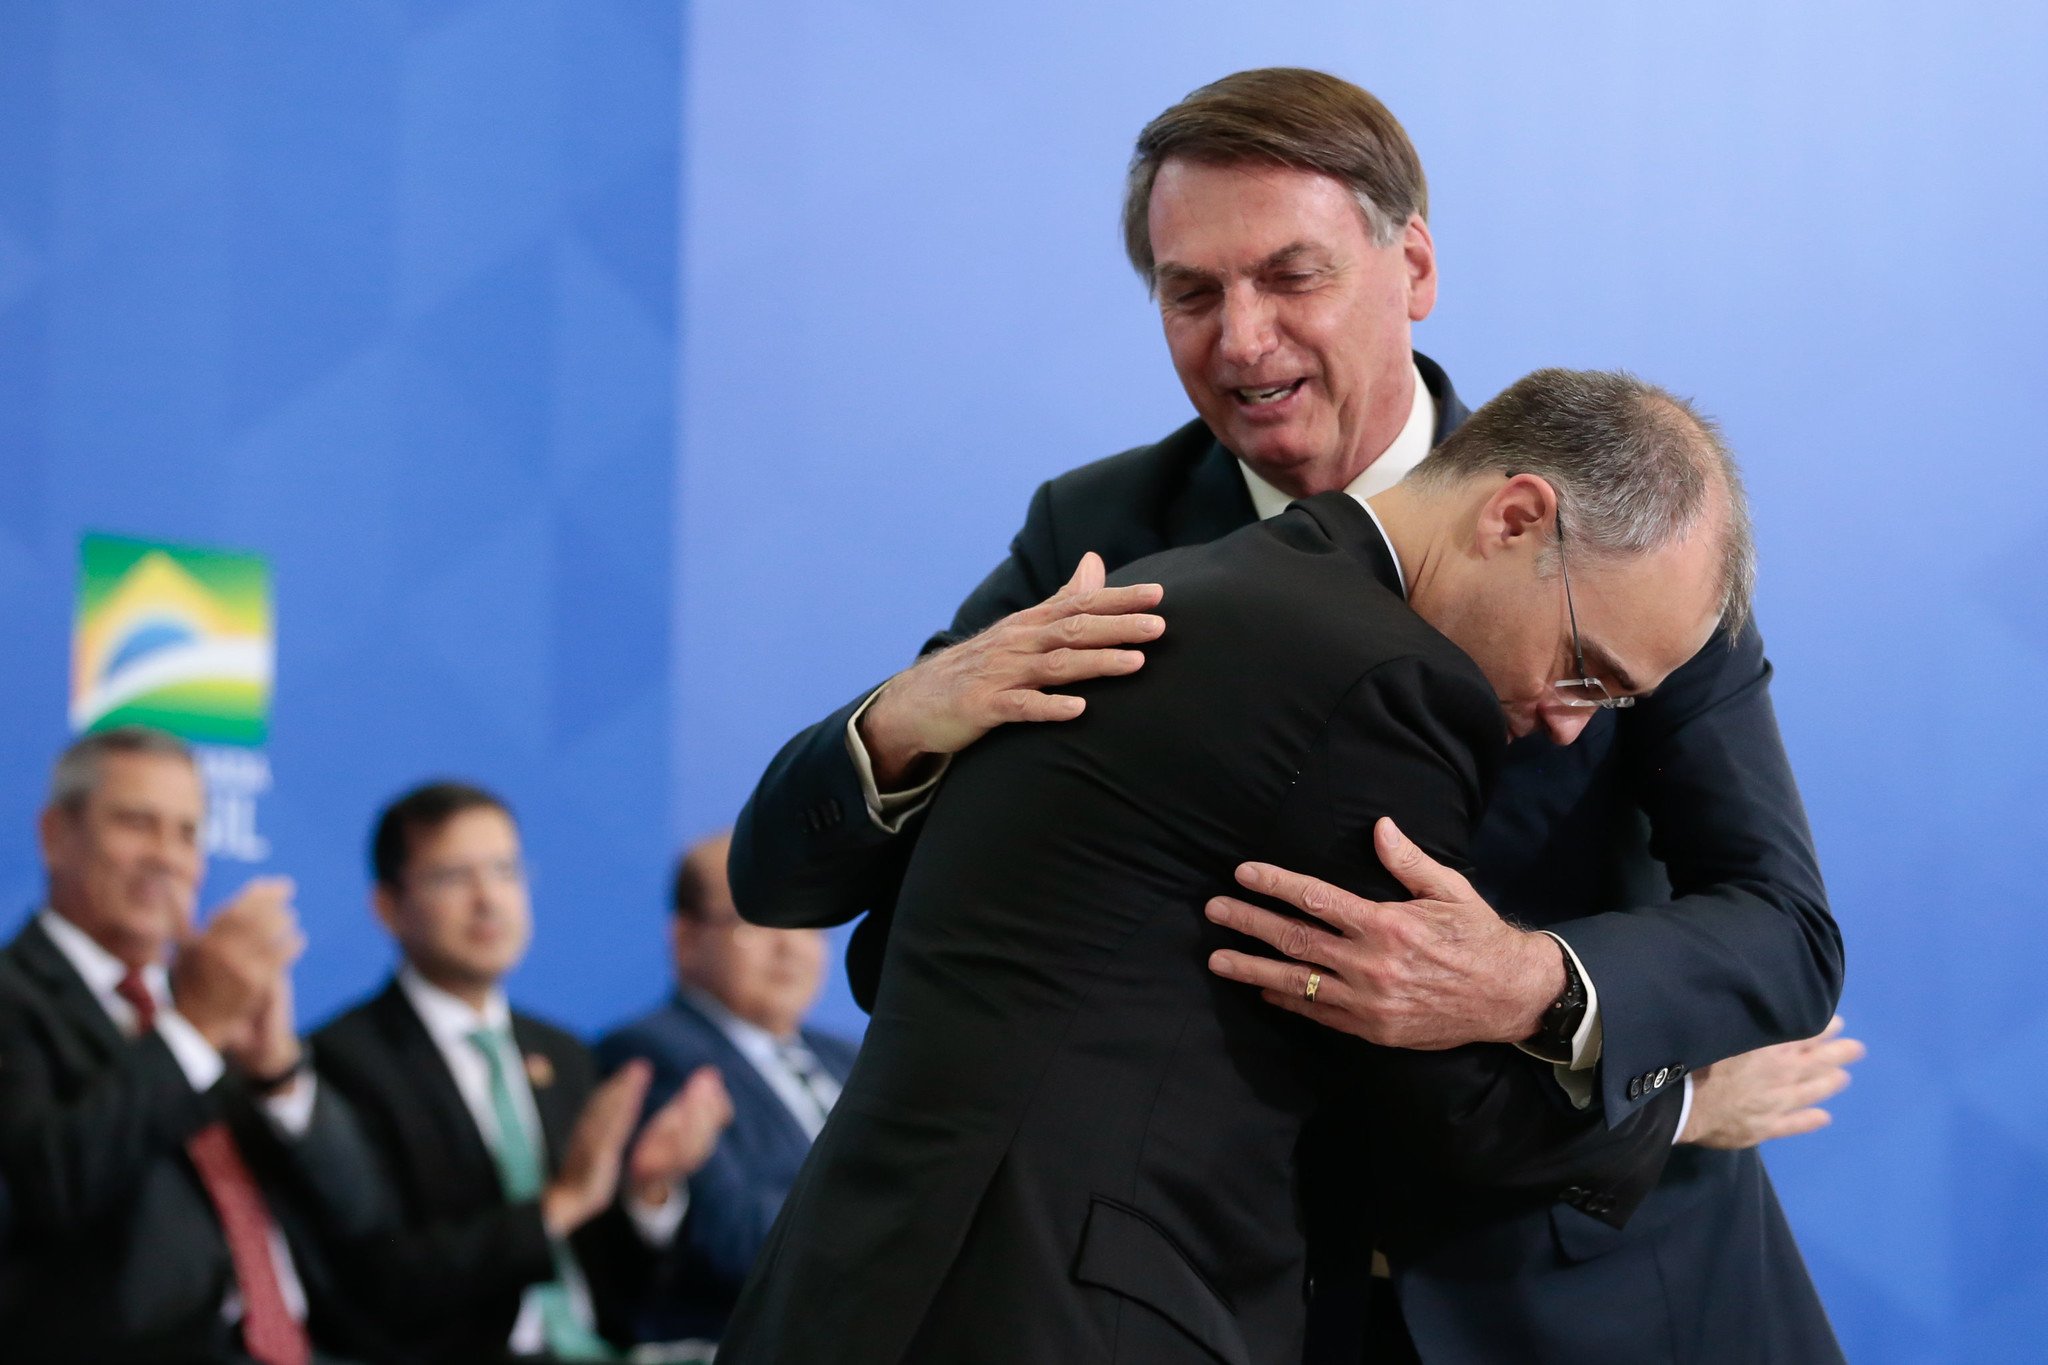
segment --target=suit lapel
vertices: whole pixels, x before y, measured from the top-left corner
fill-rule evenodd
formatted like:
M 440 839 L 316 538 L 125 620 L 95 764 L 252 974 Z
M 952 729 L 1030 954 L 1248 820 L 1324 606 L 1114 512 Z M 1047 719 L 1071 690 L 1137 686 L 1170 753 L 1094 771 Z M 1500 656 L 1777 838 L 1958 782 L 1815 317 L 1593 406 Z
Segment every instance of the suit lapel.
M 16 938 L 10 950 L 18 966 L 47 991 L 54 1009 L 75 1027 L 76 1036 L 90 1055 L 90 1066 L 103 1067 L 116 1061 L 129 1043 L 81 977 L 36 920 L 31 920 Z M 84 1070 L 88 1062 L 82 1057 L 69 1059 Z
M 497 1165 L 434 1040 L 394 978 L 373 1006 L 394 1058 L 396 1075 L 403 1080 L 418 1105 L 401 1102 L 396 1106 L 397 1118 L 413 1135 L 408 1142 L 421 1162 L 438 1162 L 450 1180 L 457 1180 L 473 1189 L 486 1182 L 494 1192 L 498 1187 Z
M 544 1142 L 546 1170 L 553 1173 L 569 1138 L 585 1097 L 571 1094 L 568 1087 L 558 1080 L 567 1060 L 555 1054 L 544 1037 L 522 1016 L 514 1012 L 512 1028 L 524 1073 L 540 1120 Z
M 1164 522 L 1167 547 L 1204 544 L 1250 524 L 1257 518 L 1237 459 L 1201 427 L 1201 435 L 1207 438 L 1206 448 L 1197 458 L 1187 480 L 1173 500 Z
M 679 1032 L 695 1033 L 733 1096 L 735 1114 L 754 1113 L 774 1133 L 762 1132 L 757 1139 L 763 1143 L 807 1149 L 811 1140 L 786 1103 L 751 1062 L 731 1041 L 724 1031 L 680 995 L 672 999 L 672 1016 Z

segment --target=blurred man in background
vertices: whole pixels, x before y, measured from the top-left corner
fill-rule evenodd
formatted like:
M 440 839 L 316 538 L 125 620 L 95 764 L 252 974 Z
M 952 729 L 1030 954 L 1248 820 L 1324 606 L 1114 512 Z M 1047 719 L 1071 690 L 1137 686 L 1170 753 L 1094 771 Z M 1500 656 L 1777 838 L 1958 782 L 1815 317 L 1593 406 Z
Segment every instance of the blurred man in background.
M 381 813 L 372 840 L 374 912 L 399 946 L 404 963 L 385 990 L 320 1029 L 314 1041 L 323 1077 L 352 1098 L 395 1187 L 403 1230 L 357 1247 L 352 1270 L 368 1312 L 391 1339 L 393 1357 L 436 1365 L 470 1365 L 500 1359 L 602 1360 L 631 1342 L 630 1317 L 660 1250 L 672 1242 L 688 1210 L 683 1182 L 704 1162 L 731 1112 L 715 1073 L 684 1086 L 632 1137 L 648 1082 L 648 1067 L 632 1064 L 600 1087 L 590 1052 L 566 1031 L 510 1007 L 501 983 L 523 958 L 531 938 L 531 910 L 518 830 L 504 802 L 474 786 L 442 782 L 409 791 Z
M 643 1061 L 653 1069 L 647 1104 L 651 1111 L 707 1070 L 723 1077 L 734 1115 L 711 1157 L 689 1182 L 690 1213 L 674 1256 L 664 1263 L 643 1315 L 642 1333 L 654 1339 L 719 1336 L 760 1247 L 854 1064 L 856 1044 L 801 1025 L 820 988 L 827 947 L 817 931 L 765 929 L 742 921 L 732 903 L 726 872 L 731 837 L 722 833 L 698 842 L 680 859 L 673 882 L 671 939 L 678 989 L 666 1004 L 603 1039 L 597 1051 L 607 1070 Z
M 60 757 L 40 825 L 48 903 L 0 956 L 0 1160 L 15 1206 L 10 1295 L 0 1315 L 0 1354 L 12 1363 L 242 1362 L 305 1365 L 351 1347 L 318 1245 L 368 1236 L 388 1215 L 373 1157 L 342 1101 L 310 1075 L 293 1023 L 291 969 L 302 948 L 289 880 L 257 879 L 198 927 L 192 919 L 202 868 L 203 787 L 191 754 L 179 740 L 152 730 L 125 727 L 81 738 Z

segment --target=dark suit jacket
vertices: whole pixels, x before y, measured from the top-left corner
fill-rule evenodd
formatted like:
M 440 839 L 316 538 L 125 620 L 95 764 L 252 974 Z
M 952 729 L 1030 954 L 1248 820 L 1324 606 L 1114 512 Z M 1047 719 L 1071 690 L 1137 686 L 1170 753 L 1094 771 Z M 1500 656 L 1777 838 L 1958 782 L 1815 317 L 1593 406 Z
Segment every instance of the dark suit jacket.
M 1512 747 L 1472 851 L 1480 887 L 1504 914 L 1558 931 L 1577 951 L 1598 988 L 1605 1035 L 1598 1090 L 1608 1121 L 1618 1123 L 1702 1064 L 1823 1028 L 1839 995 L 1843 959 L 1806 821 L 1772 712 L 1761 639 L 1752 629 L 1732 643 L 1720 636 L 1639 707 L 1599 716 L 1569 749 L 1533 737 Z M 1771 1324 L 1799 1342 L 1823 1339 L 1828 1332 L 1755 1153 L 1689 1153 L 1649 1201 L 1639 1233 L 1601 1239 L 1580 1195 L 1502 1232 L 1524 1251 L 1509 1278 L 1457 1262 L 1455 1246 L 1405 1277 L 1404 1295 L 1446 1301 L 1441 1329 L 1429 1311 L 1417 1315 L 1417 1332 L 1456 1335 L 1453 1321 L 1503 1323 L 1530 1360 L 1577 1350 L 1538 1303 L 1575 1313 L 1585 1293 L 1613 1304 L 1613 1286 L 1587 1266 L 1620 1255 L 1628 1266 L 1630 1316 L 1603 1309 L 1603 1320 L 1658 1314 L 1684 1340 L 1695 1317 Z M 771 925 L 831 925 L 866 915 L 848 955 L 855 995 L 870 999 L 890 914 L 916 827 L 893 839 L 868 820 L 843 731 L 864 695 L 796 737 L 776 756 L 739 819 L 729 866 L 736 900 L 746 916 Z M 1114 569 L 1145 553 L 1213 539 L 1255 518 L 1233 457 L 1197 421 L 1159 442 L 1065 473 L 1039 488 L 1009 556 L 965 601 L 940 646 L 1050 596 L 1091 548 Z M 1776 1283 L 1802 1286 L 1792 1297 L 1753 1293 L 1754 1276 L 1726 1276 L 1673 1241 L 1677 1223 L 1714 1227 Z M 1466 415 L 1442 370 L 1415 357 L 1437 403 L 1439 442 Z M 1577 1362 L 1658 1360 L 1626 1352 L 1572 1355 Z M 1650 1261 L 1661 1245 L 1672 1260 L 1660 1279 Z M 1497 1270 L 1501 1258 L 1475 1241 L 1470 1251 Z M 1590 1225 L 1601 1251 L 1581 1258 Z M 1783 1350 L 1767 1360 L 1826 1359 Z
M 1617 1135 L 1571 1112 L 1544 1066 L 1506 1047 L 1396 1054 L 1314 1027 L 1207 972 L 1208 953 L 1232 939 L 1201 913 L 1244 858 L 1280 861 L 1380 897 L 1397 887 L 1371 854 L 1372 821 L 1391 813 L 1425 847 L 1459 865 L 1503 745 L 1499 707 L 1479 670 L 1401 600 L 1391 553 L 1365 509 L 1335 493 L 1210 545 L 1163 554 L 1126 572 L 1165 582 L 1168 631 L 1140 675 L 1088 684 L 1089 713 L 1072 725 L 1008 727 L 960 757 L 933 805 L 907 873 L 863 1055 L 737 1308 L 721 1359 L 758 1362 L 1293 1362 L 1303 1350 L 1313 1267 L 1293 1156 L 1310 1119 L 1360 1090 L 1382 1126 L 1408 1133 L 1421 1178 L 1457 1179 L 1472 1167 L 1530 1179 L 1533 1199 L 1552 1197 L 1551 1156 L 1574 1132 L 1608 1155 L 1586 1178 L 1602 1197 L 1627 1206 L 1646 1189 L 1676 1122 L 1675 1103 L 1652 1109 Z
M 526 1288 L 555 1279 L 556 1269 L 537 1201 L 507 1204 L 494 1160 L 429 1032 L 394 979 L 383 991 L 320 1028 L 312 1042 L 322 1078 L 350 1098 L 398 1196 L 399 1228 L 351 1247 L 345 1264 L 365 1317 L 385 1332 L 393 1359 L 463 1365 L 502 1358 Z M 512 1029 L 522 1055 L 542 1061 L 529 1067 L 551 1173 L 597 1078 L 593 1058 L 584 1044 L 559 1028 L 515 1010 Z M 590 1287 L 601 1330 L 616 1343 L 629 1343 L 631 1308 L 642 1292 L 651 1257 L 622 1210 L 615 1207 L 574 1234 L 569 1243 Z
M 39 924 L 30 923 L 0 955 L 0 1169 L 11 1191 L 14 1224 L 0 1305 L 0 1356 L 17 1365 L 244 1361 L 237 1334 L 222 1320 L 222 1304 L 234 1285 L 231 1258 L 214 1209 L 185 1152 L 186 1139 L 218 1118 L 227 1120 L 287 1242 L 311 1307 L 310 1333 L 322 1349 L 346 1354 L 363 1345 L 334 1312 L 335 1286 L 320 1245 L 329 1238 L 366 1236 L 392 1216 L 374 1162 L 344 1101 L 325 1086 L 319 1092 L 308 1132 L 284 1142 L 234 1080 L 226 1078 L 204 1093 L 194 1092 L 168 1046 L 155 1034 L 127 1040 Z
M 733 1117 L 706 1164 L 689 1182 L 690 1208 L 673 1251 L 663 1259 L 639 1316 L 640 1336 L 651 1341 L 720 1337 L 745 1279 L 812 1145 L 808 1134 L 760 1074 L 717 1025 L 680 994 L 658 1009 L 608 1035 L 596 1048 L 601 1067 L 608 1074 L 634 1057 L 648 1060 L 654 1071 L 645 1112 L 660 1108 L 696 1068 L 709 1064 L 719 1070 L 732 1102 Z M 830 1074 L 843 1084 L 854 1066 L 856 1044 L 806 1027 L 801 1039 Z

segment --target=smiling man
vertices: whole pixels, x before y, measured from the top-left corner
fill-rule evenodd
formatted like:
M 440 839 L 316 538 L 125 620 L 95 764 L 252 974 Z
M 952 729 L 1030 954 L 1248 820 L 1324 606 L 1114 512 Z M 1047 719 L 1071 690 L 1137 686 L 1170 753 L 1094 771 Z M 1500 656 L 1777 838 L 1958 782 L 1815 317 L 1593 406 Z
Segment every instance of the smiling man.
M 1346 985 L 1308 1011 L 1321 1023 L 1389 1045 L 1434 1048 L 1507 1041 L 1555 1061 L 1558 1088 L 1617 1125 L 1736 1054 L 1806 1058 L 1781 1111 L 1734 1143 L 1693 1113 L 1682 1145 L 1627 1231 L 1605 1227 L 1579 1184 L 1399 1264 L 1373 1287 L 1382 1320 L 1433 1359 L 1671 1360 L 1704 1329 L 1704 1358 L 1825 1361 L 1837 1350 L 1753 1143 L 1825 1121 L 1811 1105 L 1843 1083 L 1842 1052 L 1788 1052 L 1826 1027 L 1842 983 L 1842 948 L 1769 697 L 1770 669 L 1755 627 L 1725 630 L 1639 704 L 1577 720 L 1528 704 L 1515 724 L 1536 731 L 1509 749 L 1496 799 L 1472 840 L 1470 881 L 1392 833 L 1382 847 L 1412 899 L 1363 901 L 1317 880 L 1248 870 L 1258 889 L 1344 919 L 1343 962 L 1297 962 L 1290 983 L 1320 968 Z M 1394 486 L 1466 417 L 1442 369 L 1411 349 L 1411 328 L 1433 308 L 1438 281 L 1420 158 L 1397 121 L 1374 96 L 1332 75 L 1282 67 L 1240 72 L 1193 92 L 1139 133 L 1122 210 L 1126 253 L 1157 304 L 1172 361 L 1198 417 L 1162 440 L 1068 471 L 1039 488 L 1005 557 L 916 663 L 792 739 L 766 771 L 736 829 L 731 875 L 741 913 L 766 925 L 823 926 L 861 918 L 847 961 L 856 996 L 872 1000 L 894 905 L 926 804 L 952 756 L 1012 722 L 1070 722 L 1094 703 L 1071 684 L 1139 671 L 1166 631 L 1159 585 L 1102 578 L 1152 552 L 1202 544 L 1281 511 L 1293 497 L 1343 490 L 1369 498 Z M 1218 961 L 1230 979 L 1265 987 L 1247 954 Z M 1217 711 L 1210 723 L 1226 730 L 1257 719 Z
M 401 1205 L 398 1231 L 352 1247 L 350 1269 L 369 1322 L 389 1337 L 388 1356 L 425 1365 L 462 1365 L 508 1359 L 603 1360 L 632 1343 L 632 1310 L 687 1215 L 686 1181 L 705 1160 L 731 1112 L 715 1073 L 692 1078 L 633 1133 L 650 1077 L 644 1063 L 631 1064 L 600 1085 L 592 1054 L 569 1032 L 511 1007 L 502 984 L 531 945 L 532 909 L 518 827 L 502 799 L 469 784 L 435 781 L 403 794 L 380 814 L 371 841 L 374 911 L 401 951 L 402 965 L 387 988 L 318 1030 L 314 1042 L 322 1075 L 353 1100 Z

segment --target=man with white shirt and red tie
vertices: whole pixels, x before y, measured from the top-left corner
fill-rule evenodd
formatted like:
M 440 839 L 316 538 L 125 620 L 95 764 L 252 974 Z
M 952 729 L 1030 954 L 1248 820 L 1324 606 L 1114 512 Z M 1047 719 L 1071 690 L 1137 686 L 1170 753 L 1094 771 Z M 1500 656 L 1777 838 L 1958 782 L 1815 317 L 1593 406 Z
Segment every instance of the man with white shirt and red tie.
M 321 1076 L 351 1099 L 394 1187 L 402 1230 L 356 1247 L 349 1277 L 396 1360 L 458 1365 L 504 1359 L 610 1360 L 633 1341 L 631 1310 L 688 1213 L 687 1178 L 703 1164 L 731 1112 L 716 1073 L 695 1077 L 634 1133 L 650 1074 L 644 1064 L 628 1067 L 601 1085 L 589 1050 L 567 1031 L 509 1006 L 502 982 L 523 958 L 531 940 L 532 914 L 518 828 L 503 800 L 475 786 L 444 780 L 407 791 L 381 813 L 372 836 L 373 908 L 403 954 L 399 970 L 385 989 L 315 1032 Z
M 127 726 L 83 737 L 60 757 L 40 826 L 48 902 L 0 955 L 0 1165 L 14 1202 L 9 1292 L 0 1313 L 0 1340 L 13 1363 L 227 1362 L 296 1365 L 335 1360 L 357 1346 L 335 1304 L 320 1245 L 370 1235 L 391 1216 L 372 1158 L 344 1101 L 313 1079 L 293 1025 L 290 969 L 303 947 L 287 879 L 256 879 L 198 928 L 193 914 L 203 869 L 204 790 L 190 751 L 175 737 Z

